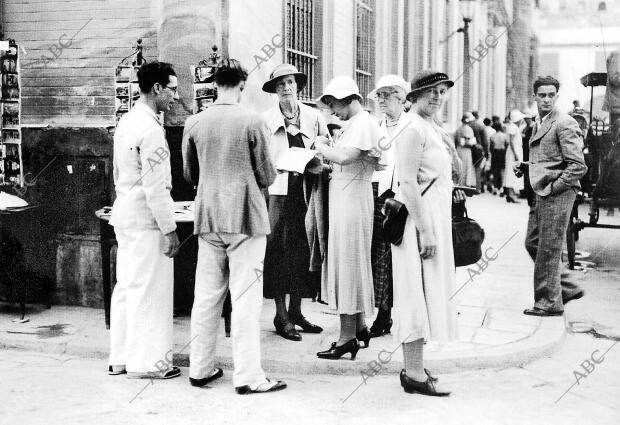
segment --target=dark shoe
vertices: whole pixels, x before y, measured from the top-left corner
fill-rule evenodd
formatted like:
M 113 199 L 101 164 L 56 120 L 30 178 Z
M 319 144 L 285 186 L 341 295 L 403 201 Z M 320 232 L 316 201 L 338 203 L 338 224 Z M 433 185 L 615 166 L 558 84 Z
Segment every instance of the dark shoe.
M 366 327 L 355 335 L 360 344 L 360 348 L 364 348 L 368 348 L 371 337 L 369 329 Z M 364 342 L 364 346 L 362 347 L 361 344 L 362 340 Z
M 211 376 L 204 378 L 193 378 L 189 377 L 190 384 L 195 387 L 202 387 L 215 380 L 223 376 L 223 370 L 220 368 L 216 368 L 217 372 Z
M 373 324 L 370 329 L 370 337 L 373 338 L 379 337 L 385 334 L 389 334 L 390 333 L 393 322 L 391 318 L 387 320 L 387 322 L 378 323 L 378 317 Z
M 572 295 L 566 297 L 562 297 L 563 303 L 565 305 L 569 302 L 573 300 L 576 300 L 582 298 L 584 295 L 584 291 L 582 290 Z
M 293 324 L 301 327 L 304 332 L 309 333 L 313 333 L 317 334 L 322 332 L 324 329 L 319 326 L 315 325 L 309 322 L 302 314 L 294 315 L 289 315 L 290 319 Z
M 256 393 L 261 393 L 272 392 L 282 390 L 286 388 L 287 384 L 283 381 L 272 381 L 268 379 L 265 383 L 261 384 L 255 389 L 251 389 L 249 385 L 240 386 L 235 388 L 236 394 L 244 395 Z
M 357 353 L 359 349 L 359 345 L 357 339 L 353 338 L 343 345 L 338 347 L 336 342 L 332 343 L 330 349 L 317 353 L 317 357 L 324 359 L 330 359 L 335 360 L 340 359 L 343 355 L 347 353 L 351 353 L 351 360 L 354 360 Z
M 108 374 L 112 376 L 121 375 L 121 374 L 125 374 L 127 373 L 125 369 L 114 371 L 112 365 L 109 365 L 108 370 Z
M 514 203 L 518 204 L 519 202 L 515 200 L 512 196 L 508 195 L 506 195 L 506 199 L 507 203 Z
M 276 333 L 286 339 L 293 341 L 301 341 L 302 339 L 301 335 L 300 335 L 291 322 L 282 323 L 277 316 L 274 319 L 273 323 L 276 329 Z
M 419 393 L 425 395 L 441 397 L 445 397 L 450 395 L 450 392 L 440 392 L 435 389 L 434 382 L 430 378 L 423 382 L 418 382 L 407 376 L 405 370 L 403 369 L 400 374 L 401 385 L 406 393 Z
M 549 311 L 536 307 L 534 307 L 530 309 L 525 309 L 523 313 L 526 315 L 529 315 L 542 317 L 561 316 L 563 315 L 563 311 Z

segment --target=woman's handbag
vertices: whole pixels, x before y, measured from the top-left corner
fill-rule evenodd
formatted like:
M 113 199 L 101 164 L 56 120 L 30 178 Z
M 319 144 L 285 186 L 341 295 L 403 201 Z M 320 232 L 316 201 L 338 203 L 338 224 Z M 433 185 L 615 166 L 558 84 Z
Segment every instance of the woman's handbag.
M 404 203 L 401 202 L 394 199 L 395 194 L 392 189 L 394 174 L 392 177 L 392 186 L 380 196 L 385 199 L 383 211 L 385 218 L 383 221 L 384 236 L 386 240 L 395 245 L 400 245 L 402 241 L 405 226 L 408 214 L 408 211 Z M 434 183 L 438 178 L 434 178 L 421 194 L 422 197 Z
M 481 247 L 485 234 L 481 226 L 474 220 L 468 217 L 466 208 L 463 206 L 462 211 L 462 215 L 453 217 L 452 224 L 452 232 L 453 246 L 455 266 L 457 267 L 469 265 L 477 262 L 482 257 Z

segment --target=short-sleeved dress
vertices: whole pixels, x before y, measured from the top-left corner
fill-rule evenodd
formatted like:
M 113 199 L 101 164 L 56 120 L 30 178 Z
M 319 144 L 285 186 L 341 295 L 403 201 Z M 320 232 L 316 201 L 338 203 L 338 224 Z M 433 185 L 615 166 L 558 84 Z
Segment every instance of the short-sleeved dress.
M 505 188 L 511 188 L 518 192 L 524 189 L 523 178 L 519 178 L 514 174 L 513 167 L 515 162 L 514 153 L 508 145 L 505 155 L 505 163 L 503 179 L 503 184 Z M 522 138 L 520 129 L 516 124 L 510 123 L 506 129 L 507 136 L 513 138 L 514 147 L 517 154 L 517 161 L 522 161 L 523 159 Z
M 422 192 L 433 179 L 438 178 L 421 199 L 429 215 L 436 240 L 436 255 L 430 259 L 421 260 L 417 239 L 416 224 L 412 215 L 408 215 L 402 242 L 399 246 L 392 245 L 394 301 L 392 333 L 398 343 L 409 342 L 422 338 L 427 340 L 445 342 L 456 339 L 456 309 L 450 298 L 455 293 L 455 269 L 452 242 L 451 209 L 452 199 L 451 158 L 435 124 L 428 121 L 413 112 L 411 125 L 423 136 L 423 149 L 418 172 L 418 183 Z M 396 154 L 398 158 L 401 143 L 411 143 L 411 140 L 396 140 L 395 144 Z M 396 190 L 396 199 L 403 201 L 400 192 Z
M 329 185 L 329 228 L 327 258 L 322 280 L 322 298 L 333 308 L 338 310 L 339 314 L 349 314 L 364 313 L 368 315 L 374 314 L 373 283 L 371 264 L 371 249 L 374 207 L 371 180 L 380 158 L 378 143 L 382 134 L 378 124 L 368 112 L 362 111 L 355 115 L 345 123 L 340 134 L 335 141 L 336 147 L 354 147 L 363 151 L 362 157 L 348 165 L 334 164 Z

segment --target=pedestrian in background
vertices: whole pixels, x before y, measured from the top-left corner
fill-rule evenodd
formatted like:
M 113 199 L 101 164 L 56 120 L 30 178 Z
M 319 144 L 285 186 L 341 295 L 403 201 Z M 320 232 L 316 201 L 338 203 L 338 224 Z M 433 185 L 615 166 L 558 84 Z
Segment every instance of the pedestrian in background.
M 278 174 L 274 182 L 269 188 L 269 214 L 271 233 L 267 238 L 267 242 L 263 274 L 264 290 L 264 297 L 274 299 L 276 307 L 276 315 L 273 321 L 277 334 L 288 340 L 301 341 L 302 337 L 294 326 L 300 326 L 305 333 L 321 333 L 323 329 L 307 320 L 301 310 L 302 298 L 316 298 L 320 286 L 321 264 L 321 255 L 319 251 L 316 268 L 312 268 L 311 251 L 307 235 L 306 220 L 308 209 L 307 200 L 317 178 L 323 171 L 322 166 L 312 169 L 306 169 L 304 173 L 284 172 Z M 327 127 L 319 111 L 298 101 L 298 94 L 305 86 L 308 78 L 293 65 L 283 64 L 276 67 L 263 87 L 263 91 L 277 94 L 279 104 L 262 114 L 268 124 L 271 136 L 270 147 L 273 163 L 277 164 L 282 155 L 291 147 L 313 149 L 315 137 L 327 135 Z M 286 306 L 286 294 L 289 294 L 289 307 Z M 318 214 L 318 218 L 322 219 L 322 214 Z
M 505 132 L 505 128 L 499 121 L 492 124 L 495 132 L 490 138 L 491 166 L 490 172 L 492 176 L 494 188 L 493 194 L 501 194 L 503 189 L 503 178 L 505 166 L 506 149 L 508 145 L 508 138 Z
M 466 112 L 462 117 L 461 124 L 454 133 L 455 144 L 462 166 L 462 172 L 460 184 L 472 187 L 476 187 L 476 172 L 473 161 L 472 151 L 472 147 L 476 145 L 476 141 L 473 130 L 469 124 L 474 121 L 474 117 L 470 112 Z
M 114 180 L 116 195 L 110 222 L 114 227 L 118 244 L 117 261 L 117 281 L 112 294 L 111 309 L 109 373 L 115 376 L 126 372 L 130 378 L 168 379 L 181 375 L 180 368 L 170 365 L 162 366 L 173 347 L 173 287 L 174 283 L 173 258 L 179 246 L 174 215 L 174 203 L 170 194 L 172 185 L 169 149 L 158 114 L 163 111 L 169 111 L 173 103 L 178 99 L 176 74 L 170 64 L 163 62 L 152 62 L 142 66 L 137 73 L 140 97 L 132 109 L 120 119 L 114 137 Z
M 194 233 L 198 236 L 198 257 L 196 271 L 194 303 L 191 316 L 190 382 L 194 386 L 201 387 L 222 376 L 222 369 L 214 367 L 218 324 L 227 290 L 230 290 L 232 305 L 231 331 L 234 368 L 232 381 L 237 393 L 244 394 L 281 390 L 287 386 L 284 382 L 268 380 L 261 366 L 260 337 L 260 317 L 263 301 L 263 285 L 255 270 L 261 270 L 265 254 L 266 236 L 270 231 L 267 207 L 263 193 L 275 180 L 276 173 L 269 152 L 270 131 L 265 121 L 257 114 L 239 105 L 248 73 L 237 60 L 225 59 L 220 62 L 213 75 L 218 95 L 217 100 L 207 109 L 187 119 L 183 136 L 184 179 L 197 186 Z
M 332 309 L 337 309 L 340 316 L 340 337 L 328 350 L 316 353 L 319 358 L 338 359 L 348 352 L 354 360 L 359 348 L 358 339 L 363 340 L 368 348 L 370 334 L 364 318 L 374 314 L 374 302 L 371 251 L 373 224 L 373 209 L 372 175 L 379 165 L 380 153 L 379 142 L 383 134 L 374 118 L 361 105 L 362 98 L 357 85 L 349 76 L 337 76 L 327 85 L 324 92 L 317 100 L 320 107 L 327 108 L 344 123 L 333 147 L 327 138 L 316 138 L 317 149 L 325 159 L 334 163 L 329 186 L 329 230 L 326 272 L 322 278 L 322 295 Z
M 476 176 L 476 188 L 482 193 L 484 193 L 484 187 L 486 183 L 484 169 L 489 157 L 489 139 L 487 138 L 486 127 L 479 115 L 478 111 L 471 111 L 474 118 L 474 120 L 469 124 L 473 131 L 476 141 L 476 145 L 472 147 L 472 158 Z
M 516 203 L 517 194 L 523 189 L 523 180 L 516 178 L 512 170 L 515 163 L 521 162 L 523 157 L 521 127 L 524 116 L 520 111 L 515 109 L 510 112 L 506 126 L 506 133 L 508 137 L 508 143 L 505 156 L 505 165 L 503 178 L 504 192 L 507 203 Z

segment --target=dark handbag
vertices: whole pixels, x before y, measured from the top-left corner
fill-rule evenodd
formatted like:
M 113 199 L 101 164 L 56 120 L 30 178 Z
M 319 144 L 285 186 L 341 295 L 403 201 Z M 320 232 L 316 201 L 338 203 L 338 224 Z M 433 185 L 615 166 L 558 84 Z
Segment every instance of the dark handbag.
M 397 246 L 401 244 L 408 213 L 408 211 L 404 203 L 401 202 L 394 199 L 395 195 L 391 188 L 380 196 L 385 199 L 383 211 L 385 218 L 382 223 L 384 232 L 384 238 L 392 244 Z M 434 178 L 431 182 L 424 190 L 421 195 L 423 196 L 434 183 L 437 178 Z M 392 177 L 392 187 L 394 175 Z
M 474 220 L 468 217 L 466 208 L 463 206 L 461 216 L 453 217 L 452 224 L 452 232 L 453 246 L 455 266 L 457 267 L 469 265 L 477 262 L 482 257 L 481 246 L 485 236 L 484 229 Z

